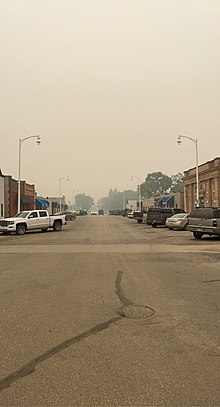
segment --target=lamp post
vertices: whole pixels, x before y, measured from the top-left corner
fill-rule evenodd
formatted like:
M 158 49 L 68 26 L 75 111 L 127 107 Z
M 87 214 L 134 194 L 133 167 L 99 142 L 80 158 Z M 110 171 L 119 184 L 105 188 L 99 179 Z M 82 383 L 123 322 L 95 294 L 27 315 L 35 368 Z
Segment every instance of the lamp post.
M 139 202 L 139 211 L 141 211 L 141 186 L 140 177 L 132 176 L 131 179 L 132 182 L 135 177 L 138 181 L 139 182 L 138 187 Z
M 36 138 L 37 140 L 36 142 L 38 146 L 40 145 L 41 141 L 39 134 L 37 135 L 33 135 L 23 138 L 19 138 L 19 150 L 18 169 L 18 213 L 20 212 L 20 208 L 21 192 L 21 187 L 20 189 L 21 181 L 21 148 L 23 143 L 27 140 L 32 138 Z
M 61 213 L 62 204 L 61 200 L 62 202 L 61 191 L 61 181 L 65 179 L 68 181 L 69 181 L 69 177 L 68 176 L 64 176 L 64 177 L 59 178 L 59 191 L 60 205 L 60 211 Z
M 198 139 L 194 139 L 185 135 L 179 135 L 177 138 L 177 144 L 180 145 L 182 141 L 181 139 L 184 138 L 188 139 L 194 143 L 196 150 L 196 207 L 199 207 L 199 181 L 198 164 Z

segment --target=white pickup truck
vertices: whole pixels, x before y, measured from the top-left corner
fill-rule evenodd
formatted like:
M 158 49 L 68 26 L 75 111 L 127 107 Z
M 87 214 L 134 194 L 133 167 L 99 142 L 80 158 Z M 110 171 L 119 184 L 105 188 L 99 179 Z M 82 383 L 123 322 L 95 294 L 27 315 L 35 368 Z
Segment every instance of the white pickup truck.
M 61 227 L 66 223 L 65 219 L 65 215 L 57 215 L 50 216 L 46 210 L 31 210 L 29 211 L 22 211 L 14 217 L 1 219 L 0 222 L 0 232 L 6 233 L 10 233 L 14 232 L 18 235 L 22 235 L 26 233 L 26 231 L 40 229 L 45 233 L 49 228 L 53 228 L 54 231 L 59 231 L 63 228 Z

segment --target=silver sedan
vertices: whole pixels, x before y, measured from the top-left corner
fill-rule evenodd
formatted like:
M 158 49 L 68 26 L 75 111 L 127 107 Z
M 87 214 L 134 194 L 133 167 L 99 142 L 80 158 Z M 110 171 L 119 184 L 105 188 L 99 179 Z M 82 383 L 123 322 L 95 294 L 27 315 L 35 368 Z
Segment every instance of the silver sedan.
M 189 214 L 187 213 L 178 213 L 180 214 L 176 214 L 168 218 L 167 217 L 166 223 L 166 227 L 167 227 L 171 230 L 176 229 L 187 230 L 188 220 L 188 218 Z

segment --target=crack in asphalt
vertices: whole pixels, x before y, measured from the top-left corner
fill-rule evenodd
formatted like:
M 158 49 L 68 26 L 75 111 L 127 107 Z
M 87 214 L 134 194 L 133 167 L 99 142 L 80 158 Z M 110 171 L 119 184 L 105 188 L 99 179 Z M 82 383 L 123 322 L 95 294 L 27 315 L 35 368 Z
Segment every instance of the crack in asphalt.
M 121 286 L 121 282 L 123 273 L 122 271 L 118 271 L 118 274 L 115 282 L 115 286 L 116 290 L 115 292 L 121 303 L 125 306 L 129 305 L 133 305 L 133 302 L 126 297 Z
M 110 325 L 118 321 L 124 317 L 120 315 L 106 321 L 98 324 L 86 331 L 78 335 L 68 339 L 64 341 L 43 353 L 37 356 L 21 367 L 7 376 L 0 380 L 0 391 L 1 391 L 11 386 L 10 385 L 28 375 L 34 373 L 37 366 L 55 355 L 70 347 L 74 344 L 80 341 L 98 333 L 109 328 Z M 124 305 L 134 305 L 124 294 L 121 285 L 121 283 L 123 272 L 118 270 L 118 274 L 115 282 L 116 294 L 123 306 Z
M 10 387 L 11 384 L 26 376 L 35 372 L 36 366 L 45 361 L 51 357 L 66 349 L 74 344 L 95 334 L 108 328 L 111 324 L 123 318 L 120 315 L 109 320 L 96 325 L 90 329 L 78 335 L 68 339 L 62 342 L 54 347 L 34 358 L 20 368 L 16 371 L 10 374 L 1 380 L 0 381 L 0 391 L 6 388 Z
M 213 279 L 211 280 L 204 280 L 201 282 L 206 283 L 220 282 L 220 279 Z

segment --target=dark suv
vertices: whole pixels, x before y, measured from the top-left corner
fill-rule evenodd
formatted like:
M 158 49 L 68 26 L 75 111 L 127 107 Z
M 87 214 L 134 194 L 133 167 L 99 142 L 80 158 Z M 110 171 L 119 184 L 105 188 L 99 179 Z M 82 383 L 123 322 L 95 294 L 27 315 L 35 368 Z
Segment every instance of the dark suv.
M 204 234 L 210 235 L 219 235 L 220 237 L 220 208 L 216 208 L 209 207 L 205 208 L 197 208 L 192 211 L 188 218 L 189 222 L 187 229 L 188 230 L 192 232 L 193 232 L 193 236 L 197 239 L 201 239 Z
M 152 208 L 148 208 L 147 215 L 147 223 L 148 225 L 152 225 L 152 227 L 156 227 L 159 225 L 166 225 L 166 219 L 174 215 L 175 214 L 181 213 L 185 213 L 186 212 L 182 209 L 178 208 L 162 208 L 150 207 Z

